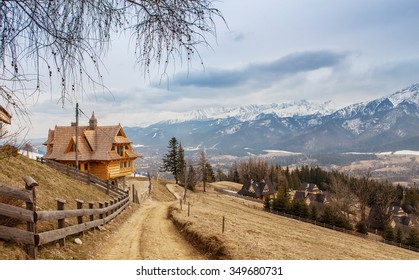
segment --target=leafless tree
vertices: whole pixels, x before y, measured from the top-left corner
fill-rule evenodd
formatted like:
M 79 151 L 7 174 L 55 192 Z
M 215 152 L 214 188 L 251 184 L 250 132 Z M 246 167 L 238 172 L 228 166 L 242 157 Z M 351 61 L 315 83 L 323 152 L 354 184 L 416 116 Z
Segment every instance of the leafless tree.
M 331 196 L 329 201 L 331 205 L 341 213 L 345 215 L 346 219 L 350 220 L 350 215 L 356 215 L 356 211 L 355 211 L 358 200 L 355 194 L 351 189 L 347 181 L 342 178 L 342 176 L 335 176 L 337 175 L 331 177 L 330 188 Z
M 88 85 L 98 85 L 103 86 L 101 72 L 103 59 L 114 37 L 124 33 L 128 33 L 135 44 L 133 50 L 137 63 L 144 67 L 144 73 L 148 72 L 153 63 L 162 66 L 164 73 L 170 62 L 178 60 L 189 62 L 193 56 L 200 56 L 196 49 L 200 45 L 209 46 L 207 35 L 216 35 L 216 18 L 224 19 L 222 13 L 214 7 L 213 0 L 24 0 L 0 1 L 0 57 L 2 69 L 0 73 L 0 102 L 18 112 L 26 112 L 24 100 L 32 95 L 36 95 L 48 88 L 52 94 L 57 88 L 61 93 L 60 99 L 63 106 L 66 101 L 71 100 Z

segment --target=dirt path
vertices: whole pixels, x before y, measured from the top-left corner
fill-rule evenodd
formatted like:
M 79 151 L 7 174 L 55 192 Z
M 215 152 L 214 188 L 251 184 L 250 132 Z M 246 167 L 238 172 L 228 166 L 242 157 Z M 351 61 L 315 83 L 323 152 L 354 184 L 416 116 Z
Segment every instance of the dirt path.
M 112 233 L 106 246 L 99 254 L 101 259 L 123 260 L 146 259 L 163 260 L 175 260 L 198 259 L 205 258 L 183 238 L 173 224 L 167 217 L 168 207 L 174 203 L 174 201 L 169 201 L 161 202 L 151 199 L 147 199 L 141 206 L 141 207 L 132 214 L 127 221 L 125 221 L 117 231 Z

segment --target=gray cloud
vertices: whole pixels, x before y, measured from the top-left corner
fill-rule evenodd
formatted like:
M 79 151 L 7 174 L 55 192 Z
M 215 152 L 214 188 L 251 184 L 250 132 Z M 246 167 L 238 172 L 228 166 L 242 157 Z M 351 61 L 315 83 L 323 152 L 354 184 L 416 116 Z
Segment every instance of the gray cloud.
M 324 68 L 332 68 L 341 65 L 350 54 L 330 51 L 314 51 L 310 52 L 293 53 L 271 62 L 250 64 L 244 68 L 240 69 L 232 69 L 228 70 L 211 68 L 204 72 L 195 72 L 188 75 L 184 73 L 176 75 L 174 79 L 170 82 L 170 86 L 175 87 L 221 88 L 227 88 L 236 87 L 251 82 L 262 83 L 258 86 L 263 87 L 277 81 L 292 75 Z

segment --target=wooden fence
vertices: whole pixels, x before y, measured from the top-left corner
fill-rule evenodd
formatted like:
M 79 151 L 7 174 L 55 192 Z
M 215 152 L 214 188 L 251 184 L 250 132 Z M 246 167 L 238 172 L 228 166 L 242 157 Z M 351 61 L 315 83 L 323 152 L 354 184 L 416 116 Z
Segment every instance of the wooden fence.
M 64 210 L 64 207 L 67 202 L 61 199 L 56 199 L 57 203 L 57 211 L 36 211 L 36 190 L 37 182 L 28 176 L 24 178 L 25 184 L 25 189 L 19 189 L 0 184 L 0 195 L 24 201 L 27 209 L 2 203 L 0 203 L 0 215 L 26 222 L 26 230 L 0 225 L 0 238 L 20 243 L 25 245 L 27 252 L 32 259 L 37 259 L 38 247 L 57 240 L 63 246 L 66 237 L 106 224 L 124 210 L 129 204 L 129 194 L 125 193 L 109 201 L 103 202 L 97 202 L 99 208 L 94 208 L 96 202 L 87 202 L 89 208 L 84 208 L 84 201 L 80 200 L 76 200 L 77 209 L 69 210 Z M 42 232 L 38 232 L 38 223 L 44 221 L 52 221 L 57 219 L 57 229 Z M 73 218 L 77 219 L 77 224 L 65 227 L 65 219 Z
M 51 167 L 66 175 L 70 176 L 70 177 L 85 183 L 90 184 L 105 192 L 110 195 L 115 196 L 120 196 L 125 194 L 125 191 L 113 186 L 109 181 L 110 180 L 105 180 L 94 175 L 90 173 L 79 170 L 71 166 L 59 163 L 55 161 L 50 160 L 38 157 L 37 160 L 38 161 Z

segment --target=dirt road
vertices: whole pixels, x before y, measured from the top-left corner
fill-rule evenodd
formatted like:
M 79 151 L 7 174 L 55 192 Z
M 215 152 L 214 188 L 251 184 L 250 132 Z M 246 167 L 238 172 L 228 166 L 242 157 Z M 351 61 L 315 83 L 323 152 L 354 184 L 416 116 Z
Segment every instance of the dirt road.
M 101 259 L 122 260 L 148 259 L 159 260 L 171 260 L 204 259 L 204 257 L 183 238 L 173 224 L 167 217 L 168 207 L 176 202 L 175 198 L 166 194 L 163 197 L 165 201 L 158 201 L 159 197 L 152 197 L 143 202 L 139 208 L 125 221 L 117 231 L 112 233 L 107 243 L 106 248 L 103 248 L 99 254 Z M 159 191 L 162 193 L 168 192 L 168 189 Z M 171 198 L 169 202 L 167 197 Z

